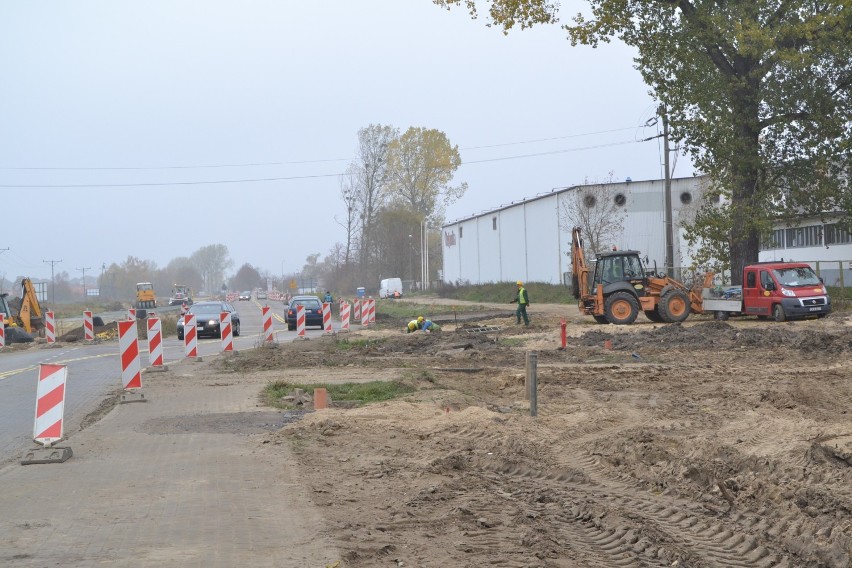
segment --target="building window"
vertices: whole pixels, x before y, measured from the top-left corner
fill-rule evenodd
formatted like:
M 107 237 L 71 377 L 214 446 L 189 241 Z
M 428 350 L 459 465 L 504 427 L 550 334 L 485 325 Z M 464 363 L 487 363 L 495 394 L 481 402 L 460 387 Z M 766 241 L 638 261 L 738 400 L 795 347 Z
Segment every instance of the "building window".
M 803 227 L 789 228 L 785 230 L 785 242 L 786 248 L 795 248 L 820 246 L 822 241 L 822 227 L 819 225 L 812 225 Z
M 831 245 L 848 244 L 852 243 L 852 233 L 848 230 L 836 224 L 825 225 L 824 238 L 825 244 L 826 246 Z
M 784 239 L 785 229 L 775 229 L 768 238 L 763 240 L 761 244 L 761 250 L 784 249 Z
M 626 196 L 620 193 L 615 196 L 614 201 L 615 204 L 620 207 L 624 206 L 626 202 Z
M 680 194 L 680 200 L 683 205 L 689 205 L 692 201 L 692 194 L 688 192 L 684 192 Z
M 461 239 L 463 236 L 463 227 L 461 226 L 459 226 L 459 238 Z
M 587 208 L 591 208 L 595 207 L 597 201 L 594 195 L 586 195 L 584 198 L 584 203 Z
M 496 231 L 497 229 L 497 217 L 495 216 L 493 217 L 492 218 L 492 229 Z

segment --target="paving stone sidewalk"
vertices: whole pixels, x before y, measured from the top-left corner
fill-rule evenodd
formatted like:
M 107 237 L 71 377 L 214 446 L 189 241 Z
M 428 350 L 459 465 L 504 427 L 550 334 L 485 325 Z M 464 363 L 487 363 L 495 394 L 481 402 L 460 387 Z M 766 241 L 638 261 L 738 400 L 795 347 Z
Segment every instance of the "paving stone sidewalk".
M 74 456 L 65 463 L 21 466 L 17 462 L 0 470 L 0 565 L 21 567 L 160 566 L 237 567 L 323 567 L 339 560 L 339 554 L 325 536 L 323 518 L 299 483 L 287 448 L 279 444 L 268 450 L 259 443 L 265 429 L 271 429 L 278 413 L 256 405 L 260 383 L 235 380 L 214 384 L 194 376 L 204 368 L 185 362 L 162 374 L 145 373 L 143 390 L 150 402 L 118 405 L 94 426 L 72 434 L 65 444 L 73 448 Z

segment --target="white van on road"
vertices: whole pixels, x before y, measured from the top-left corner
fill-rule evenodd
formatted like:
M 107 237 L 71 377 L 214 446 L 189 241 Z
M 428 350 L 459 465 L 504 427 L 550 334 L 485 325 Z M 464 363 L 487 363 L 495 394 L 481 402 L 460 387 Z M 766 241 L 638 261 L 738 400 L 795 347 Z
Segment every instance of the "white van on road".
M 379 298 L 402 298 L 402 283 L 401 279 L 397 277 L 398 278 L 390 278 L 381 280 L 380 285 Z

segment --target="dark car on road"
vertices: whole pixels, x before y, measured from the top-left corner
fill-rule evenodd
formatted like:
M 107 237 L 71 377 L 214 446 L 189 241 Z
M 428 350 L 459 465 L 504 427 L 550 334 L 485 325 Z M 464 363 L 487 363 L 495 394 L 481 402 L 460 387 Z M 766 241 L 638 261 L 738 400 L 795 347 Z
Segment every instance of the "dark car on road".
M 244 291 L 239 293 L 238 300 L 241 301 L 250 301 L 251 299 L 251 292 L 249 291 Z
M 227 302 L 215 301 L 196 302 L 189 308 L 188 313 L 196 315 L 196 332 L 198 337 L 205 335 L 216 337 L 221 337 L 220 324 L 220 317 L 222 312 L 230 312 L 232 331 L 235 337 L 240 335 L 240 319 L 239 314 L 231 304 Z M 184 318 L 182 315 L 177 322 L 177 336 L 179 340 L 183 340 L 184 336 Z
M 288 326 L 288 330 L 295 330 L 297 325 L 296 316 L 297 318 L 296 310 L 298 305 L 304 306 L 305 310 L 305 323 L 306 327 L 315 325 L 323 328 L 322 303 L 317 296 L 294 296 L 290 302 L 285 317 Z

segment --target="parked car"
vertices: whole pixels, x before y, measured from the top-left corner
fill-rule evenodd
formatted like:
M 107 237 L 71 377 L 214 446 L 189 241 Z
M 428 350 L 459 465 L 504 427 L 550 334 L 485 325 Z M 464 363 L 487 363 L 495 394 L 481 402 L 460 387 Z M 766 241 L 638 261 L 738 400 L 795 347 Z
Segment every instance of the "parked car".
M 239 314 L 229 302 L 209 301 L 194 303 L 189 309 L 187 313 L 196 315 L 196 332 L 198 337 L 205 335 L 217 337 L 221 337 L 220 324 L 221 312 L 230 312 L 231 316 L 231 323 L 233 336 L 240 336 L 240 319 Z M 179 340 L 184 340 L 184 318 L 182 315 L 177 322 L 177 336 Z
M 259 300 L 267 300 L 268 296 L 267 292 L 263 290 L 259 290 L 256 295 L 256 299 Z
M 238 300 L 241 301 L 250 301 L 251 299 L 251 291 L 243 291 L 239 293 Z
M 296 307 L 301 304 L 305 309 L 305 327 L 315 325 L 323 328 L 322 303 L 317 296 L 294 296 L 289 303 L 285 318 L 288 326 L 288 330 L 295 330 L 297 325 L 296 318 Z

